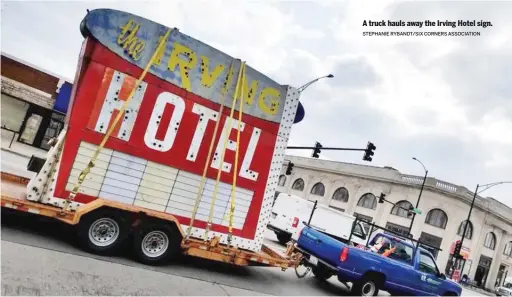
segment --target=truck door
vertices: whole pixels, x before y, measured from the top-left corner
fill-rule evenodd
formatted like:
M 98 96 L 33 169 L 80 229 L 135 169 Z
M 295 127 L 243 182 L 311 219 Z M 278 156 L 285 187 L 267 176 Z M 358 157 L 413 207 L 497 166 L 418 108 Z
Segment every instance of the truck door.
M 419 288 L 423 291 L 422 295 L 436 296 L 445 293 L 441 292 L 441 286 L 444 280 L 440 275 L 440 273 L 435 261 L 430 254 L 420 250 L 416 273 L 417 283 Z

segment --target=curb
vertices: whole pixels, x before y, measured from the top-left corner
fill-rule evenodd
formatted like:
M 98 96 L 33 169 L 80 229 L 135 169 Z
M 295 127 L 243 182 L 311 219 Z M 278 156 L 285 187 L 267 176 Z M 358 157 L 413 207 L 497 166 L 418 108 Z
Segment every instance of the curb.
M 1 150 L 7 152 L 23 157 L 30 159 L 31 157 L 31 156 L 18 152 L 8 148 L 3 148 L 2 146 Z

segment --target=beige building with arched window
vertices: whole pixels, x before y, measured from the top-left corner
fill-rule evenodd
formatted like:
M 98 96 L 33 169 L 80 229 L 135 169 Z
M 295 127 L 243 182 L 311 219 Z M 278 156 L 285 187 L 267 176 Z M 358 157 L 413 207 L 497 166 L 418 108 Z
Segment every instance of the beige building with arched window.
M 377 167 L 286 155 L 279 181 L 277 191 L 296 195 L 309 200 L 317 200 L 321 203 L 404 234 L 408 233 L 411 222 L 411 218 L 403 208 L 416 205 L 422 183 L 424 177 L 404 174 L 391 167 Z M 512 266 L 512 209 L 494 199 L 477 196 L 464 241 L 463 248 L 469 255 L 462 272 L 487 289 L 493 289 L 496 283 L 502 283 Z M 422 215 L 417 215 L 411 230 L 413 237 L 441 249 L 440 253 L 433 249 L 440 270 L 446 272 L 445 268 L 451 259 L 451 249 L 454 242 L 461 239 L 473 195 L 467 188 L 429 177 L 428 176 L 418 208 L 422 211 Z M 291 176 L 284 175 L 289 161 L 295 164 Z M 386 199 L 396 204 L 378 203 L 380 193 L 386 194 Z

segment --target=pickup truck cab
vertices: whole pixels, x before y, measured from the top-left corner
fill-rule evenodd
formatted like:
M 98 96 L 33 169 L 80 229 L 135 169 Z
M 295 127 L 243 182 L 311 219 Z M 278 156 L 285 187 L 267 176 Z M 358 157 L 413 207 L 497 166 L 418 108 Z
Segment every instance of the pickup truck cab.
M 295 247 L 303 254 L 306 266 L 310 266 L 314 275 L 319 279 L 326 280 L 335 274 L 340 282 L 352 282 L 351 290 L 353 294 L 364 296 L 376 296 L 380 290 L 388 291 L 391 295 L 442 296 L 460 296 L 462 289 L 460 285 L 448 279 L 439 270 L 432 254 L 425 249 L 420 247 L 416 248 L 414 243 L 410 240 L 383 233 L 376 233 L 369 243 L 369 249 L 365 246 L 351 247 L 338 239 L 306 225 L 302 230 Z

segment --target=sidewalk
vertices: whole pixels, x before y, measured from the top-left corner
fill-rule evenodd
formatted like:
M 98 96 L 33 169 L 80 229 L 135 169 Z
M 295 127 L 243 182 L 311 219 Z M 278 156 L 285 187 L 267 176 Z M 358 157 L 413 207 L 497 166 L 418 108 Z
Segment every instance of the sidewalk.
M 484 290 L 479 288 L 472 287 L 466 286 L 462 286 L 463 289 L 463 295 L 470 296 L 496 296 L 495 294 Z M 464 292 L 468 292 L 466 293 L 464 293 Z
M 1 160 L 1 164 L 0 167 L 1 171 L 10 173 L 29 178 L 35 177 L 35 173 L 31 172 L 26 169 L 29 161 L 32 155 L 34 155 L 40 158 L 46 158 L 47 151 L 34 147 L 20 143 L 14 140 L 10 148 L 11 136 L 5 135 L 4 131 L 2 131 L 1 144 L 1 152 L 0 156 Z

